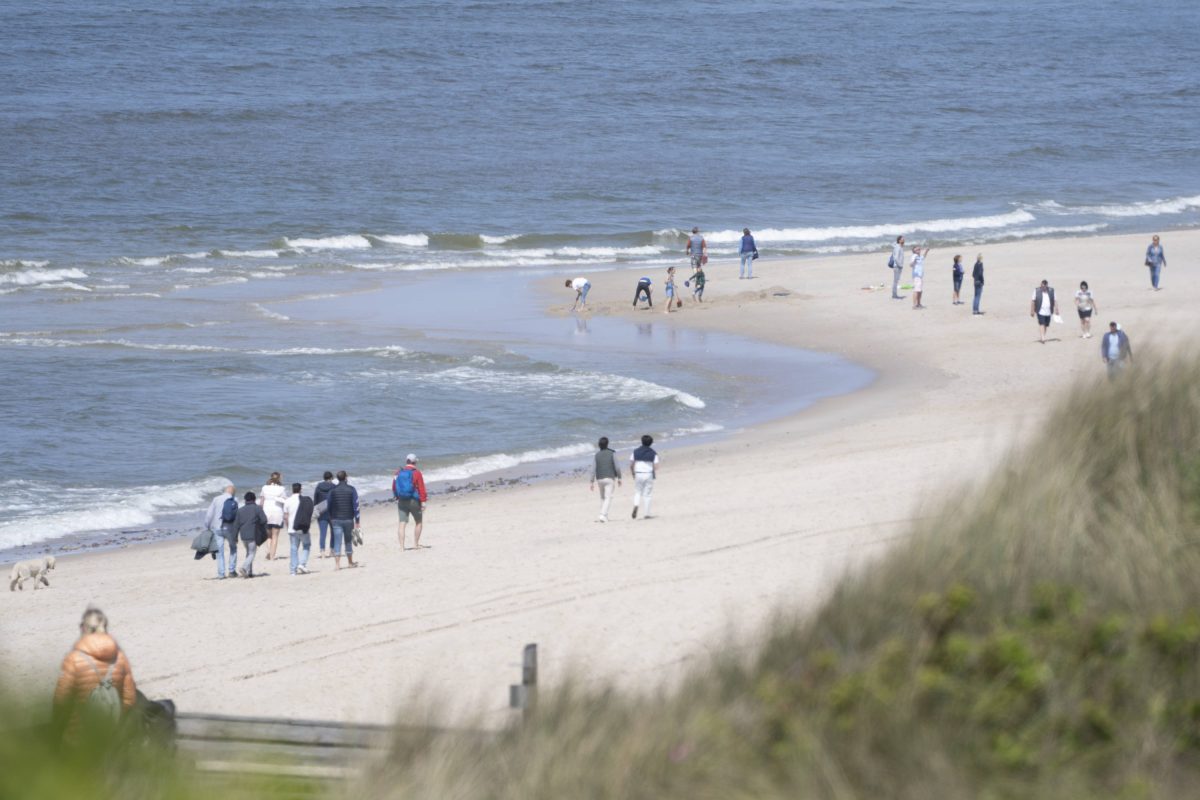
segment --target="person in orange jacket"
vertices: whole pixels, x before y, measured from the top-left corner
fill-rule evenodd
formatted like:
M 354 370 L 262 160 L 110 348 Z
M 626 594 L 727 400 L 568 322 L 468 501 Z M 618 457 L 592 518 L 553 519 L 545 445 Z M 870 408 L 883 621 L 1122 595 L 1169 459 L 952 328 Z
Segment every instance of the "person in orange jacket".
M 101 692 L 107 692 L 110 684 L 119 699 L 120 708 L 117 717 L 124 718 L 134 706 L 137 698 L 137 691 L 130 663 L 115 641 L 107 632 L 108 621 L 103 612 L 90 606 L 85 612 L 80 623 L 81 636 L 62 662 L 60 675 L 54 693 L 54 715 L 56 723 L 62 728 L 65 741 L 71 741 L 77 738 L 82 720 L 81 716 L 94 692 L 107 681 Z

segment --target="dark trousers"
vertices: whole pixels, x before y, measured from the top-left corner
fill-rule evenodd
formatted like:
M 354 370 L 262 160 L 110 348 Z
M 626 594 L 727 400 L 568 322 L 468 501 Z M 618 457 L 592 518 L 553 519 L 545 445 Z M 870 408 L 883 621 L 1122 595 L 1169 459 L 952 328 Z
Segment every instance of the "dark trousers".
M 973 312 L 979 312 L 979 307 L 984 285 L 981 283 L 974 283 Z
M 650 292 L 650 287 L 645 285 L 639 284 L 635 292 L 635 296 L 633 302 L 633 306 L 636 306 L 643 293 L 649 305 L 651 307 L 653 306 Z

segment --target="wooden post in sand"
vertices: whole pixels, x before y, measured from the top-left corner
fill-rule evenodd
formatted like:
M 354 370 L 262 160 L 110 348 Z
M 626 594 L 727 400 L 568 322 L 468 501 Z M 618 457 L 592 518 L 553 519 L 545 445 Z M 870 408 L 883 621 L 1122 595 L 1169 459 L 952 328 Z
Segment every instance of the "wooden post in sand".
M 527 644 L 523 651 L 522 674 L 522 682 L 518 685 L 510 685 L 510 707 L 521 709 L 526 720 L 530 717 L 536 705 L 538 674 L 537 657 L 537 644 Z

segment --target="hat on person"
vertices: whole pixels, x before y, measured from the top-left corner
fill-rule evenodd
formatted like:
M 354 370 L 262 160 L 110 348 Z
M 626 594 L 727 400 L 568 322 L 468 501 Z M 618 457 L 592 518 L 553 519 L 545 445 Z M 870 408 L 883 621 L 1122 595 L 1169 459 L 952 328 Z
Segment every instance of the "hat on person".
M 411 463 L 415 463 L 419 460 L 416 455 L 410 452 L 406 457 L 406 462 Z

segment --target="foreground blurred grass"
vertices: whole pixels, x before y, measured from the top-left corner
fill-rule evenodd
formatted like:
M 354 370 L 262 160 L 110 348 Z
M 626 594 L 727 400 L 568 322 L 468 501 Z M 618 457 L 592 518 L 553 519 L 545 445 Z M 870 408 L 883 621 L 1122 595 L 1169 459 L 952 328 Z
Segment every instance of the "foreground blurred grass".
M 387 760 L 340 793 L 350 797 L 501 798 L 623 797 L 638 798 L 1026 798 L 1176 798 L 1200 792 L 1200 358 L 1179 357 L 1157 366 L 1129 370 L 1119 382 L 1078 386 L 1025 449 L 1002 466 L 984 487 L 965 493 L 879 562 L 846 581 L 813 617 L 777 619 L 752 658 L 719 658 L 668 695 L 654 698 L 572 689 L 545 694 L 532 723 L 490 739 L 398 737 Z M 0 797 L 96 796 L 141 797 L 246 796 L 196 785 L 185 773 L 153 756 L 122 756 L 123 761 L 59 768 L 56 755 L 33 739 L 7 738 L 0 753 Z M 26 793 L 17 788 L 33 779 L 54 791 Z

